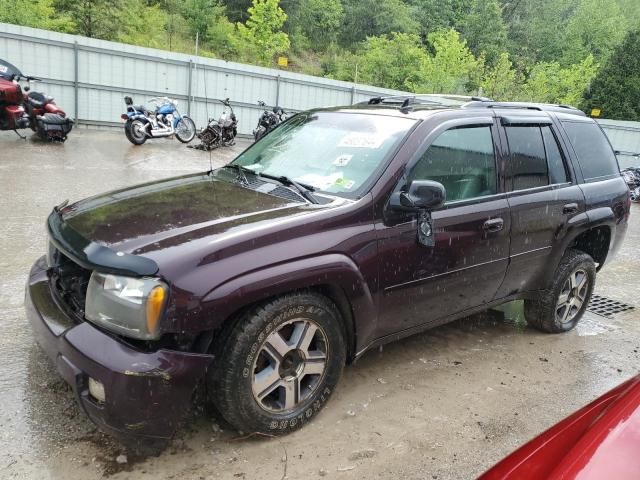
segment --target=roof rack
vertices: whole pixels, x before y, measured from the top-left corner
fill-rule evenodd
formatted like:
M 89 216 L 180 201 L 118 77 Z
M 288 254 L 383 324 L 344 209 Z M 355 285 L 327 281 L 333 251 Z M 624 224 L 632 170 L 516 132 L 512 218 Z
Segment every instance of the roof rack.
M 470 101 L 492 101 L 488 98 L 484 97 L 465 96 L 461 95 L 437 94 L 408 94 L 404 95 L 377 96 L 361 102 L 358 104 L 381 105 L 397 105 L 403 108 L 407 108 L 412 105 L 456 106 L 461 106 Z
M 475 100 L 475 99 L 461 106 L 464 108 L 482 108 L 505 109 L 523 109 L 541 111 L 545 111 L 562 112 L 582 116 L 586 116 L 586 114 L 580 110 L 572 106 L 560 104 L 532 103 L 524 102 L 497 102 L 489 100 Z

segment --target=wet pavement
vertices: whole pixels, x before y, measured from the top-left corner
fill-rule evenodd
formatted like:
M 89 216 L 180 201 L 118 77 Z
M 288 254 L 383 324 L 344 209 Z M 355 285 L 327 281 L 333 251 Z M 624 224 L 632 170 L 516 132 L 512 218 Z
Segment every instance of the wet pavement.
M 610 388 L 640 371 L 640 310 L 633 310 L 608 320 L 588 312 L 576 330 L 564 335 L 545 335 L 523 325 L 520 304 L 511 304 L 501 312 L 474 316 L 365 354 L 355 365 L 346 368 L 340 386 L 322 414 L 305 428 L 284 438 L 240 438 L 197 406 L 171 446 L 158 457 L 140 459 L 100 433 L 80 412 L 70 392 L 34 342 L 23 311 L 23 287 L 30 264 L 45 251 L 44 221 L 52 206 L 66 199 L 73 201 L 100 192 L 160 178 L 208 169 L 226 163 L 249 144 L 241 141 L 237 146 L 208 153 L 192 150 L 174 140 L 156 140 L 137 148 L 129 144 L 120 132 L 75 130 L 64 145 L 19 140 L 13 133 L 0 132 L 0 287 L 0 478 L 70 479 L 122 478 L 165 479 L 360 478 L 471 479 L 519 445 Z M 640 260 L 636 246 L 640 240 L 640 208 L 634 205 L 629 233 L 619 257 L 598 276 L 596 293 L 640 307 Z

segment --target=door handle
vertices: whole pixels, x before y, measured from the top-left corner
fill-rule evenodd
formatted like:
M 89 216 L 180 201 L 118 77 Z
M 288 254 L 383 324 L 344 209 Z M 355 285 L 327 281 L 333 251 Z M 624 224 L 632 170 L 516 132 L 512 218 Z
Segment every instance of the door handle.
M 496 219 L 491 219 L 484 222 L 483 226 L 483 230 L 487 231 L 488 232 L 497 232 L 502 230 L 504 225 L 504 222 L 502 218 L 494 218 Z
M 563 206 L 563 214 L 569 214 L 576 213 L 578 210 L 578 204 L 576 203 L 571 203 Z

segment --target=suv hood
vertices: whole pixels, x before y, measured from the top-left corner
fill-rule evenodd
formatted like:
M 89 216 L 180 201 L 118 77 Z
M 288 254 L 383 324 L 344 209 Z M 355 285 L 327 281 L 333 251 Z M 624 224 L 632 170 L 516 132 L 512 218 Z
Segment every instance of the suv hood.
M 87 241 L 125 253 L 143 254 L 182 244 L 198 238 L 215 236 L 261 223 L 312 212 L 327 206 L 308 204 L 294 192 L 278 185 L 257 180 L 248 187 L 240 185 L 235 179 L 235 172 L 219 170 L 209 173 L 184 176 L 115 191 L 86 199 L 60 209 L 63 223 Z M 278 191 L 279 196 L 261 192 Z

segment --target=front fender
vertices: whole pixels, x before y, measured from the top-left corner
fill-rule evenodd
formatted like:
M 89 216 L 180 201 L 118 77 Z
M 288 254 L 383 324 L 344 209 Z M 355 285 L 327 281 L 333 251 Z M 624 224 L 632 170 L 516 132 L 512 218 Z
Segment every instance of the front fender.
M 339 254 L 329 254 L 320 256 L 306 258 L 272 266 L 236 277 L 210 291 L 201 301 L 203 313 L 211 312 L 207 315 L 208 329 L 218 329 L 225 320 L 244 307 L 280 294 L 302 289 L 324 286 L 339 287 L 345 295 L 350 305 L 352 314 L 356 351 L 358 351 L 372 339 L 377 318 L 377 312 L 372 294 L 357 265 L 349 257 Z

